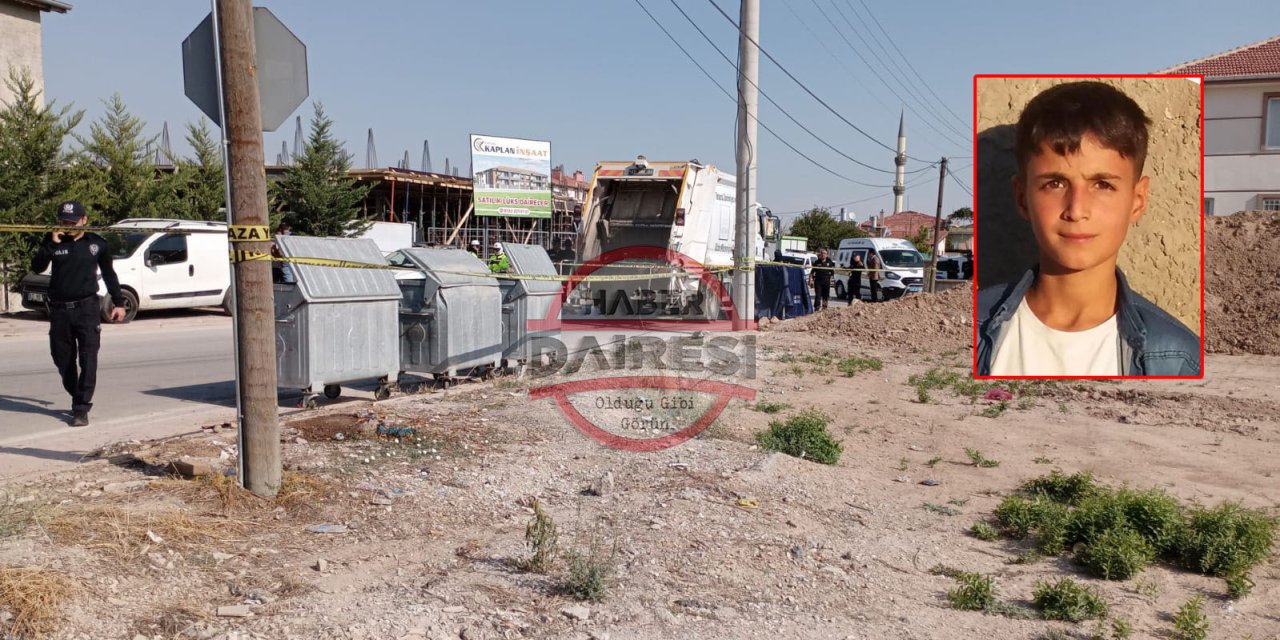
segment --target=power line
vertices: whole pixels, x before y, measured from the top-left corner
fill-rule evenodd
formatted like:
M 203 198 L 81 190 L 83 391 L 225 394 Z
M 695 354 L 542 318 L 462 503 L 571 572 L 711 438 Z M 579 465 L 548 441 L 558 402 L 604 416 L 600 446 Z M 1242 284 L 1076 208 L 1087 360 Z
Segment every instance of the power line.
M 892 152 L 896 153 L 896 149 L 884 144 L 847 119 L 818 96 L 754 40 L 747 36 L 754 46 L 787 76 L 820 104 L 843 122 L 871 141 Z M 720 7 L 715 0 L 708 0 L 724 18 L 741 33 L 741 29 L 735 20 Z
M 891 194 L 879 194 L 872 196 L 852 201 L 829 205 L 814 205 L 818 208 L 824 208 L 830 210 L 839 207 L 848 206 L 886 197 L 891 197 Z M 904 185 L 908 189 L 918 186 L 930 180 L 931 176 L 922 176 Z M 812 210 L 814 207 L 807 209 L 777 213 L 778 216 L 786 216 L 802 214 Z M 924 169 L 936 168 L 939 163 L 936 162 Z
M 943 108 L 947 110 L 960 124 L 966 127 L 971 126 L 966 121 L 955 112 L 933 91 L 931 87 L 914 67 L 902 51 L 897 46 L 893 39 L 887 32 L 879 21 L 863 0 L 858 0 L 868 15 L 884 35 L 886 39 L 907 65 L 908 67 Z
M 792 2 L 785 2 L 781 4 L 793 17 L 813 38 L 836 63 L 843 67 L 845 71 L 859 83 L 866 94 L 872 97 L 879 105 L 887 110 L 893 110 L 870 86 L 862 82 L 858 75 L 845 61 L 845 57 L 838 56 L 827 43 L 828 38 L 821 37 L 794 8 Z M 953 141 L 943 138 L 947 149 Z M 929 136 L 924 139 L 933 141 Z M 939 151 L 945 147 L 938 147 Z
M 949 167 L 947 170 L 948 175 L 971 197 L 973 196 L 972 190 L 952 172 Z
M 904 81 L 906 73 L 889 54 L 875 37 L 870 27 L 854 9 L 852 4 L 849 0 L 845 0 L 851 12 L 875 42 L 874 45 L 863 38 L 861 32 L 850 22 L 843 9 L 833 0 L 829 0 L 845 22 L 873 56 L 891 76 L 895 78 L 903 89 L 920 103 L 937 121 L 941 125 L 960 136 L 964 137 L 965 133 L 957 129 L 938 111 L 933 107 L 929 100 L 909 83 Z M 893 73 L 877 51 L 877 48 L 884 50 L 885 56 L 897 71 L 897 75 Z
M 895 171 L 878 168 L 850 156 L 826 141 L 800 122 L 774 100 L 755 82 L 748 79 L 766 100 L 781 112 L 796 125 L 822 144 L 833 151 L 854 163 L 871 170 L 892 175 Z M 725 61 L 736 69 L 738 65 L 723 52 L 723 51 L 675 0 L 670 0 L 671 4 L 676 8 L 685 19 L 720 55 Z
M 675 37 L 639 0 L 634 0 L 639 7 L 700 71 L 710 80 L 732 101 L 736 103 L 738 99 L 720 84 Z M 874 185 L 858 181 L 841 174 L 820 163 L 798 149 L 762 122 L 758 118 L 753 116 L 753 118 L 759 126 L 763 128 L 791 150 L 812 164 L 840 179 L 864 186 L 875 188 L 891 188 L 891 185 Z
M 904 98 L 893 87 L 875 68 L 850 41 L 816 0 L 810 0 L 829 25 L 881 83 L 909 110 L 928 126 L 952 144 L 956 144 L 956 139 L 950 138 L 954 133 L 944 131 L 936 127 L 931 120 L 916 110 L 912 103 Z M 971 144 L 971 140 L 964 143 Z

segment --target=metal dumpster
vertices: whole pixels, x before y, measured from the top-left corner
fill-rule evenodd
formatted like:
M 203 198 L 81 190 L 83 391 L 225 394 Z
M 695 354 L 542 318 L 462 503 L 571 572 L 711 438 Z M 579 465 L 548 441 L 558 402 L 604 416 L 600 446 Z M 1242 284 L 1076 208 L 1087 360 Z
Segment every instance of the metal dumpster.
M 400 291 L 392 271 L 385 270 L 290 264 L 295 282 L 274 284 L 278 386 L 297 388 L 303 391 L 302 407 L 315 407 L 318 388 L 330 399 L 340 396 L 342 383 L 371 379 L 380 381 L 374 396 L 379 400 L 388 397 L 399 370 L 397 325 Z M 386 264 L 377 245 L 370 239 L 280 236 L 274 241 L 283 256 L 321 258 L 378 264 Z
M 499 365 L 502 357 L 502 299 L 497 279 L 483 275 L 489 272 L 487 266 L 469 252 L 453 249 L 411 248 L 392 254 L 391 261 L 421 270 L 421 277 L 400 273 L 399 371 L 431 375 L 447 383 L 461 372 L 472 372 L 481 368 L 485 374 Z
M 503 366 L 518 369 L 531 358 L 533 340 L 543 337 L 559 338 L 559 330 L 529 330 L 529 320 L 546 320 L 557 295 L 561 295 L 562 283 L 556 280 L 536 280 L 505 278 L 498 276 L 502 297 L 503 351 Z M 501 243 L 510 263 L 510 273 L 524 275 L 557 276 L 557 271 L 546 250 L 541 245 L 506 243 Z

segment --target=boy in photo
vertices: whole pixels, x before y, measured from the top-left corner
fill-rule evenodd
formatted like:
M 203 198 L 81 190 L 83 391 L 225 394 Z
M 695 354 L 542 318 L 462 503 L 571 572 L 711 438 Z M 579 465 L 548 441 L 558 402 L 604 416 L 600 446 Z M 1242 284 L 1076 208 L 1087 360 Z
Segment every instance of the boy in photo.
M 1142 217 L 1148 202 L 1149 177 L 1142 175 L 1147 152 L 1149 120 L 1137 102 L 1107 83 L 1088 81 L 1061 84 L 1041 92 L 1026 105 L 1016 125 L 1016 157 L 1019 170 L 1011 182 L 1019 213 L 1028 220 L 1039 249 L 1040 262 L 1017 282 L 981 289 L 978 295 L 977 376 L 1200 376 L 1200 338 L 1172 316 L 1131 289 L 1116 262 L 1129 228 Z

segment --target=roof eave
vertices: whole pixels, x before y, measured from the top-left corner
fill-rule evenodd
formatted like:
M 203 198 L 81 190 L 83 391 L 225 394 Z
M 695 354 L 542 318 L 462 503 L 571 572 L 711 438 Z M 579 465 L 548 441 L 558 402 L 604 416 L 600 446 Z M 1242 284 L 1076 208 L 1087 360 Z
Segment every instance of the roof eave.
M 72 9 L 72 5 L 56 0 L 13 0 L 20 4 L 24 4 L 35 7 L 39 10 L 49 12 L 66 13 Z
M 1272 72 L 1273 73 L 1223 76 L 1203 76 L 1206 83 L 1224 82 L 1255 81 L 1280 81 L 1280 73 Z

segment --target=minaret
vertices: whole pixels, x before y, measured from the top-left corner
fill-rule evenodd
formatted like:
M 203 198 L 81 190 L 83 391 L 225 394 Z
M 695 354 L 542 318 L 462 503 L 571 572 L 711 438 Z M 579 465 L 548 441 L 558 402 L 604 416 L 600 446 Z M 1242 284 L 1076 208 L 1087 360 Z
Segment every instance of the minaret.
M 895 158 L 896 172 L 896 176 L 895 183 L 893 187 L 894 199 L 894 213 L 900 213 L 903 209 L 903 202 L 905 190 L 905 185 L 904 181 L 905 177 L 906 151 L 906 139 L 904 125 L 904 117 L 900 111 L 900 122 L 897 143 L 897 154 Z

